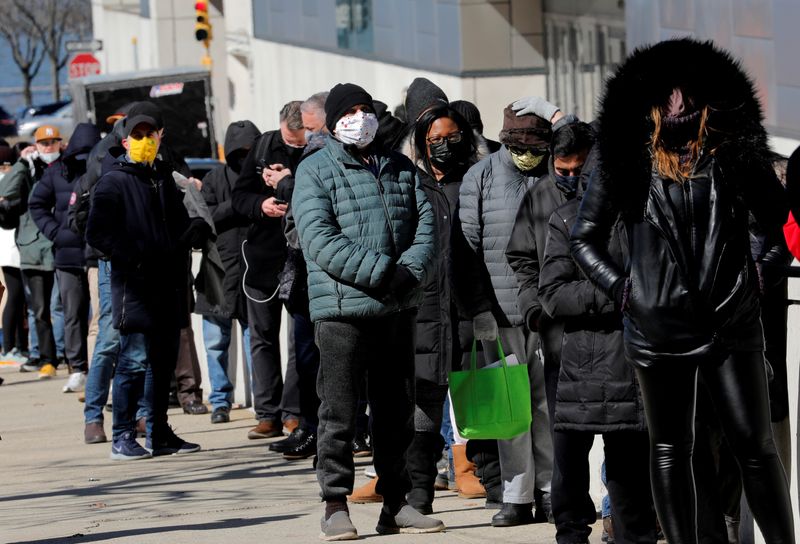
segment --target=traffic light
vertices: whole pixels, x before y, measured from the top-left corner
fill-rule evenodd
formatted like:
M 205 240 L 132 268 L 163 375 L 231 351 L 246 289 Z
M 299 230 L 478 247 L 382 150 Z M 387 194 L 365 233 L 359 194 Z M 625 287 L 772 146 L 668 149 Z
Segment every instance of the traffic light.
M 195 36 L 198 41 L 202 41 L 207 48 L 210 41 L 213 37 L 208 11 L 208 2 L 200 0 L 195 3 L 196 18 L 195 31 Z

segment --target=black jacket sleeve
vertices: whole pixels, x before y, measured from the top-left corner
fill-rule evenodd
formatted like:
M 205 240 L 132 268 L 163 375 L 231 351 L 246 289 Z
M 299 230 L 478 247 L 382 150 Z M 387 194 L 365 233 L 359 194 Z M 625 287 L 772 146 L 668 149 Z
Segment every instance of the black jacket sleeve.
M 60 170 L 61 165 L 57 164 L 47 170 L 41 179 L 34 187 L 29 198 L 28 206 L 31 216 L 39 230 L 49 241 L 54 241 L 57 235 L 59 228 L 59 224 L 56 220 L 54 214 L 54 210 L 56 202 L 56 197 L 54 187 L 54 178 Z
M 236 214 L 233 208 L 231 198 L 226 199 L 222 198 L 222 192 L 219 185 L 228 183 L 226 176 L 229 174 L 227 166 L 221 166 L 209 172 L 205 177 L 204 176 L 201 192 L 211 215 L 216 231 L 218 235 L 235 227 L 234 221 Z
M 266 185 L 256 169 L 258 165 L 258 153 L 263 144 L 259 144 L 259 139 L 269 137 L 262 135 L 256 141 L 243 162 L 240 174 L 234 185 L 232 193 L 232 207 L 235 212 L 255 222 L 268 219 L 263 214 L 261 208 L 263 202 L 268 198 L 274 195 L 274 190 Z
M 547 239 L 543 262 L 540 269 L 538 294 L 542 307 L 547 314 L 557 320 L 614 312 L 614 303 L 581 274 L 570 253 L 568 225 L 557 212 L 554 212 L 549 221 Z
M 528 191 L 525 195 L 518 211 L 515 222 L 506 252 L 506 257 L 517 278 L 519 289 L 518 305 L 526 323 L 531 326 L 538 317 L 542 310 L 538 292 L 539 283 L 540 267 L 533 221 L 533 191 Z
M 599 168 L 594 168 L 580 206 L 575 225 L 572 230 L 570 244 L 572 256 L 585 275 L 609 297 L 617 302 L 626 278 L 623 269 L 615 263 L 608 250 L 608 241 L 613 227 L 619 215 L 619 206 L 614 197 L 610 181 L 601 173 Z
M 130 264 L 138 261 L 139 256 L 133 254 L 134 244 L 126 244 L 124 238 L 124 226 L 126 222 L 126 208 L 113 178 L 104 175 L 97 183 L 92 194 L 92 200 L 86 227 L 86 238 L 88 244 L 112 259 L 115 263 Z

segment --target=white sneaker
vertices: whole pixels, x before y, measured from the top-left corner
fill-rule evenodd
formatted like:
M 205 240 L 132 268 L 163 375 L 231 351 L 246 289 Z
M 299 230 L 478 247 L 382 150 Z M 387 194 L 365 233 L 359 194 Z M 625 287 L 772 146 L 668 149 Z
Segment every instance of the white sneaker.
M 66 393 L 83 391 L 85 386 L 86 380 L 86 375 L 81 372 L 75 372 L 71 373 L 66 384 L 62 390 Z
M 20 366 L 28 362 L 28 358 L 23 356 L 16 347 L 9 352 L 0 356 L 0 362 L 6 363 L 10 363 L 15 365 Z

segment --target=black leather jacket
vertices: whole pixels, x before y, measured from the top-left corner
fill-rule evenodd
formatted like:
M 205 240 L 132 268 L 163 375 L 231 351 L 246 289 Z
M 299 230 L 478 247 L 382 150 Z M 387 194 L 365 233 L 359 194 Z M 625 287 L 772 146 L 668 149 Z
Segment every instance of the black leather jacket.
M 783 191 L 777 179 L 763 170 L 756 180 L 741 172 L 725 171 L 717 158 L 707 156 L 700 159 L 691 180 L 682 185 L 683 198 L 669 187 L 675 182 L 652 175 L 643 214 L 625 216 L 630 248 L 630 271 L 624 271 L 610 259 L 606 246 L 610 231 L 620 212 L 620 206 L 614 197 L 612 181 L 601 175 L 594 176 L 587 190 L 572 234 L 571 249 L 576 262 L 596 284 L 623 305 L 626 353 L 635 363 L 646 366 L 656 360 L 704 357 L 733 350 L 760 351 L 765 347 L 760 323 L 759 280 L 749 244 L 748 221 L 751 212 L 770 234 L 759 261 L 767 262 L 778 253 L 782 242 L 781 232 L 776 230 L 784 216 Z M 701 185 L 706 189 L 700 201 L 691 191 Z

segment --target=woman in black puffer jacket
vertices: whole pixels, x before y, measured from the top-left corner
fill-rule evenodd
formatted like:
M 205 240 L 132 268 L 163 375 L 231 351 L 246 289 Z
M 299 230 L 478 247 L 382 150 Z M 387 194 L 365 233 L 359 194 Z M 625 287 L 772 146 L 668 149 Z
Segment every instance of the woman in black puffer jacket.
M 602 104 L 599 147 L 601 170 L 588 187 L 572 235 L 572 254 L 585 273 L 623 309 L 626 356 L 637 367 L 651 439 L 651 475 L 657 511 L 667 540 L 673 544 L 697 542 L 695 489 L 691 466 L 697 374 L 699 370 L 708 386 L 728 440 L 741 466 L 745 493 L 768 543 L 795 542 L 787 478 L 776 452 L 771 430 L 760 308 L 760 268 L 777 255 L 783 242 L 781 228 L 787 217 L 782 189 L 773 172 L 760 108 L 753 85 L 735 60 L 709 43 L 680 38 L 635 51 L 608 82 Z M 629 270 L 624 270 L 611 260 L 606 247 L 609 233 L 620 213 L 625 223 L 630 249 Z M 767 241 L 761 254 L 754 260 L 750 252 L 748 223 L 751 216 L 761 225 Z

